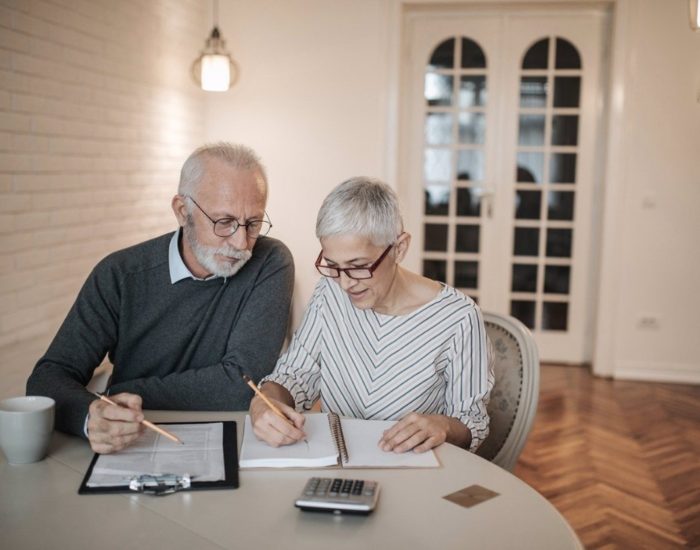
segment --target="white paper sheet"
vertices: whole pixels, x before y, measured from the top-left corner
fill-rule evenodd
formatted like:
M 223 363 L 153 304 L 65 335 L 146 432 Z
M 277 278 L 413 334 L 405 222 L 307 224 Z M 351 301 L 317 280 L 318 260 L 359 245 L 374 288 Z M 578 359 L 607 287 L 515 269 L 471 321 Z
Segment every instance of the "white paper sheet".
M 140 439 L 128 448 L 117 453 L 99 456 L 87 483 L 87 487 L 126 486 L 132 477 L 144 474 L 171 474 L 180 475 L 189 474 L 193 482 L 225 480 L 223 441 L 223 424 L 219 423 L 177 424 L 162 426 L 181 439 L 184 445 L 172 441 L 165 437 L 150 430 L 146 430 Z
M 424 453 L 409 452 L 401 453 L 387 452 L 382 450 L 378 445 L 383 433 L 397 422 L 341 418 L 341 423 L 348 454 L 348 461 L 344 464 L 344 468 L 405 468 L 438 467 L 439 463 L 435 454 L 432 450 Z
M 246 416 L 244 427 L 244 435 L 239 464 L 241 468 L 262 467 L 277 467 L 281 468 L 302 467 L 320 467 L 338 464 L 338 452 L 331 434 L 327 414 L 307 414 L 304 426 L 304 431 L 307 435 L 308 446 L 303 440 L 292 445 L 275 448 L 257 439 L 253 432 L 252 424 L 249 415 Z

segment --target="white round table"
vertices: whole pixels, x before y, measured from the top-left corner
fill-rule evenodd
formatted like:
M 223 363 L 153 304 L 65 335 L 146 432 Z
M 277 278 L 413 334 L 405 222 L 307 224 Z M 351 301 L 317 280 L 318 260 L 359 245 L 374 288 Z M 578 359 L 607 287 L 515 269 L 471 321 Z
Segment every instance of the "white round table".
M 354 550 L 424 548 L 562 549 L 582 547 L 572 528 L 547 500 L 512 474 L 466 451 L 447 444 L 435 449 L 442 466 L 434 469 L 278 470 L 240 471 L 240 487 L 235 490 L 184 492 L 162 497 L 133 494 L 77 495 L 77 490 L 94 453 L 83 439 L 55 433 L 48 458 L 33 465 L 11 466 L 0 456 L 0 531 L 4 548 L 66 548 L 163 550 L 224 548 L 229 549 L 350 549 Z M 375 479 L 382 485 L 377 509 L 369 516 L 335 515 L 300 511 L 292 504 L 310 476 Z M 244 413 L 207 413 L 152 411 L 146 417 L 155 421 L 237 420 L 239 447 Z M 441 498 L 475 483 L 496 492 L 498 496 L 467 509 Z

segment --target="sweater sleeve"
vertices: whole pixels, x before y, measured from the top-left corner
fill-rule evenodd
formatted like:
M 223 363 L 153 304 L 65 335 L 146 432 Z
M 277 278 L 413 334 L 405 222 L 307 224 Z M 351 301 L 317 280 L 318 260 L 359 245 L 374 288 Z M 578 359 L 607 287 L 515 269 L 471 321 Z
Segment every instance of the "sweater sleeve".
M 317 285 L 313 295 L 306 309 L 300 326 L 294 334 L 291 342 L 287 350 L 279 359 L 272 374 L 264 378 L 261 383 L 270 381 L 278 383 L 287 389 L 293 397 L 297 410 L 309 410 L 320 396 L 321 368 L 321 347 L 323 326 L 322 313 L 323 293 L 327 283 L 325 279 L 321 279 Z
M 200 368 L 174 372 L 161 377 L 154 376 L 127 380 L 110 386 L 110 393 L 130 392 L 141 396 L 146 409 L 216 410 L 244 410 L 248 408 L 253 393 L 241 378 L 242 371 L 257 380 L 270 373 L 277 359 L 286 334 L 294 277 L 294 266 L 290 251 L 280 243 L 266 258 L 261 270 L 247 294 L 235 325 L 229 336 L 225 354 L 219 362 Z
M 489 417 L 487 411 L 487 406 L 494 379 L 490 346 L 480 311 L 477 307 L 473 307 L 459 326 L 454 339 L 452 360 L 446 371 L 447 385 L 445 394 L 447 399 L 446 415 L 457 418 L 467 426 L 471 433 L 470 451 L 474 452 L 489 434 Z
M 56 428 L 62 431 L 84 436 L 84 424 L 90 403 L 96 398 L 85 388 L 96 368 L 116 343 L 118 320 L 118 285 L 106 259 L 97 265 L 84 284 L 67 316 L 45 354 L 37 363 L 27 382 L 27 395 L 44 395 L 56 400 Z

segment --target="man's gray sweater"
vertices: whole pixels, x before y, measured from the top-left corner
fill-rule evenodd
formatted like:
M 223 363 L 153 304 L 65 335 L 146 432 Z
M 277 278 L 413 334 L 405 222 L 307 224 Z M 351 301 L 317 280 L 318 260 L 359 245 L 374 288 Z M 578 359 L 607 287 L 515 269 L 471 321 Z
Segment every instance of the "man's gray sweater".
M 27 383 L 27 395 L 48 395 L 56 400 L 56 428 L 82 436 L 89 404 L 96 397 L 84 389 L 95 369 L 107 354 L 114 367 L 109 393 L 129 392 L 142 396 L 144 409 L 241 410 L 248 408 L 253 391 L 241 380 L 241 370 L 257 381 L 273 369 L 286 333 L 294 276 L 293 260 L 289 251 L 280 241 L 267 237 L 258 238 L 252 257 L 234 277 L 201 281 L 188 278 L 171 285 L 168 256 L 171 233 L 109 255 L 97 265 L 88 278 L 47 352 L 38 362 Z

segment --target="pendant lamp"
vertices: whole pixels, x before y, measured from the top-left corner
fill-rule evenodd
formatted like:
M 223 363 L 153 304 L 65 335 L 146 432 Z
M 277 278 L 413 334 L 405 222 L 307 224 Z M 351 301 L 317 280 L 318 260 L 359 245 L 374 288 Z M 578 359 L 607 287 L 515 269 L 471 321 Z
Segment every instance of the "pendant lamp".
M 210 35 L 206 41 L 205 46 L 200 55 L 192 64 L 191 71 L 193 79 L 204 91 L 219 92 L 225 92 L 237 81 L 239 72 L 238 66 L 226 49 L 224 40 L 218 27 L 218 0 L 213 1 L 214 25 Z

